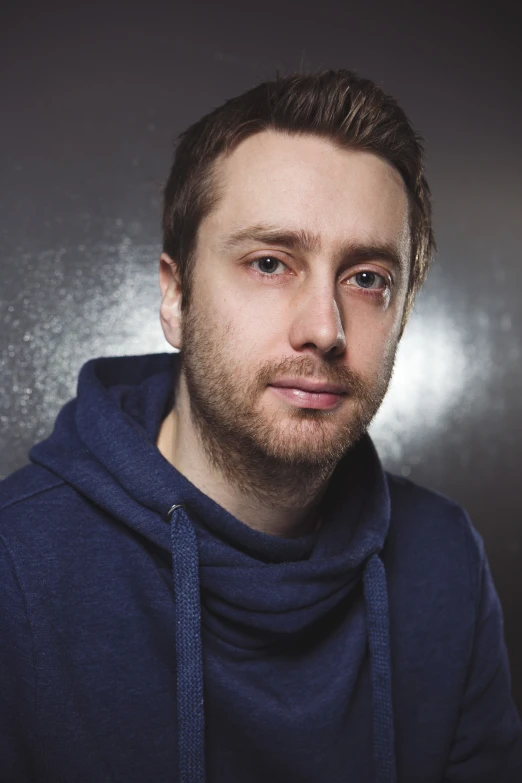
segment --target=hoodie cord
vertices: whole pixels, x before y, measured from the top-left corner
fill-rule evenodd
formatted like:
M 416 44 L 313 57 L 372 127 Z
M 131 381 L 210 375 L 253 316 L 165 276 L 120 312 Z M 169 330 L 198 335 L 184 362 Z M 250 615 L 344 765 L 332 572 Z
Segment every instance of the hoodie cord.
M 391 685 L 391 672 L 389 626 L 389 614 L 385 568 L 378 555 L 374 554 L 367 562 L 363 578 L 365 603 L 369 642 L 373 713 L 373 751 L 376 774 L 376 783 L 396 783 L 396 773 L 394 739 L 394 726 Z
M 174 505 L 168 513 L 171 523 L 171 535 L 176 623 L 178 745 L 179 751 L 180 783 L 205 783 L 205 759 L 202 646 L 201 637 L 201 607 L 199 581 L 199 559 L 196 533 L 182 506 Z M 377 783 L 396 783 L 389 633 L 389 616 L 385 568 L 379 557 L 376 553 L 367 562 L 363 577 L 366 614 L 369 641 L 373 715 L 373 751 Z
M 196 533 L 182 506 L 174 505 L 167 514 L 171 519 L 171 537 L 176 625 L 175 637 L 176 642 L 177 703 L 179 764 L 179 783 L 205 783 L 204 713 L 201 626 L 201 607 L 199 581 L 199 560 Z

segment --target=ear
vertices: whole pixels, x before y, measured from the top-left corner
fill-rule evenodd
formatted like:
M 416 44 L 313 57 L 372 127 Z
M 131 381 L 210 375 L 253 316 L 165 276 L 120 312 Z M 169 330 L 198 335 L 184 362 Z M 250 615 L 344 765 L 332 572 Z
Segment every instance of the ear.
M 181 281 L 177 263 L 167 253 L 162 253 L 160 259 L 159 279 L 162 298 L 160 308 L 160 318 L 163 331 L 166 339 L 173 348 L 181 349 L 181 301 L 182 297 L 181 290 Z

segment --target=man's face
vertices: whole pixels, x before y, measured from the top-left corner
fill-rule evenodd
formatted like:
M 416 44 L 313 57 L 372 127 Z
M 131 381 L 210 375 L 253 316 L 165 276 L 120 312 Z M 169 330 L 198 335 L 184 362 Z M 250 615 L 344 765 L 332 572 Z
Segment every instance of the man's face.
M 221 463 L 231 451 L 266 461 L 273 468 L 333 466 L 366 429 L 381 402 L 390 380 L 399 335 L 407 288 L 410 241 L 407 198 L 401 177 L 393 167 L 371 153 L 343 150 L 316 136 L 288 135 L 267 131 L 246 139 L 231 155 L 219 163 L 216 173 L 222 193 L 216 208 L 203 220 L 199 229 L 190 308 L 182 316 L 183 374 L 190 400 L 192 417 L 210 453 Z

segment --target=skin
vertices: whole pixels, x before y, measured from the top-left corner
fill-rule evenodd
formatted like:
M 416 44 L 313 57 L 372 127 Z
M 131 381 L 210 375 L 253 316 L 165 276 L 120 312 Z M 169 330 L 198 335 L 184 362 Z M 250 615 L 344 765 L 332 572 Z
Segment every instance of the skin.
M 337 462 L 365 431 L 388 387 L 400 334 L 407 289 L 410 242 L 407 197 L 402 179 L 395 168 L 372 153 L 341 149 L 326 139 L 265 131 L 247 139 L 216 166 L 222 192 L 216 208 L 203 220 L 199 228 L 190 307 L 182 312 L 182 294 L 176 261 L 163 253 L 160 264 L 161 320 L 166 340 L 183 354 L 175 407 L 163 422 L 156 444 L 163 455 L 198 488 L 247 525 L 269 534 L 290 537 L 304 534 L 318 525 L 321 498 Z M 302 391 L 307 381 L 335 384 L 336 393 Z M 287 231 L 307 233 L 308 245 L 279 235 Z M 259 230 L 260 226 L 277 228 L 278 237 Z

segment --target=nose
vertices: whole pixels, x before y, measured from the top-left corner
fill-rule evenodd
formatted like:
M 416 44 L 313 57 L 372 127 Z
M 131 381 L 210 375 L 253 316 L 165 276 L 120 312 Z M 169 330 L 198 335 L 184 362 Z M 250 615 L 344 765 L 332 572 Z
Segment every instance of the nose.
M 299 300 L 293 303 L 293 317 L 290 332 L 290 341 L 294 350 L 298 351 L 309 350 L 317 352 L 323 355 L 338 356 L 346 350 L 346 337 L 338 304 L 333 286 L 325 285 L 320 289 L 316 287 L 305 293 L 301 292 Z

